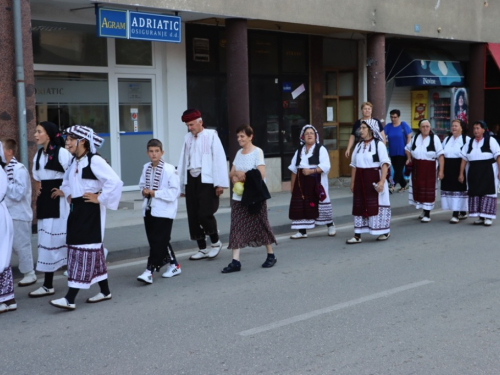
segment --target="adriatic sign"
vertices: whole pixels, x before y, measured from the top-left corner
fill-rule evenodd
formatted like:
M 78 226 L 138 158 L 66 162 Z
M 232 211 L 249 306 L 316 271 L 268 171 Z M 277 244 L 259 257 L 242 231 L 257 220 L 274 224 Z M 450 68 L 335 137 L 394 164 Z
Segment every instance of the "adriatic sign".
M 146 13 L 135 12 L 129 11 L 129 39 L 133 39 L 168 42 L 180 43 L 181 39 L 181 21 L 180 17 Z
M 181 43 L 181 18 L 177 16 L 170 16 L 158 14 L 130 11 L 99 8 L 97 15 L 97 35 L 103 37 L 107 37 L 154 41 L 170 42 L 177 43 Z

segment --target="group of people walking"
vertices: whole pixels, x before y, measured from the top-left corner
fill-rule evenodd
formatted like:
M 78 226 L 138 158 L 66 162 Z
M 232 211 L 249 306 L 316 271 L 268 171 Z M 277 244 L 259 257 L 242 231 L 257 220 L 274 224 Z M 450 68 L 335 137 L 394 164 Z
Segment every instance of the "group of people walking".
M 351 159 L 351 190 L 353 197 L 354 236 L 346 240 L 347 245 L 362 243 L 362 233 L 374 234 L 379 242 L 389 239 L 391 218 L 390 196 L 398 183 L 400 193 L 409 190 L 409 203 L 422 211 L 419 219 L 424 223 L 430 222 L 440 179 L 442 208 L 453 212 L 449 223 L 455 224 L 469 216 L 478 218 L 474 223 L 489 226 L 495 218 L 500 162 L 500 145 L 489 133 L 483 121 L 473 123 L 474 138 L 468 137 L 461 119 L 452 120 L 450 135 L 442 141 L 431 131 L 429 120 L 421 119 L 418 131 L 412 136 L 410 127 L 400 120 L 400 110 L 391 111 L 391 123 L 384 128 L 378 120 L 371 117 L 372 105 L 367 101 L 361 106 L 363 117 L 354 124 L 346 153 Z M 204 128 L 200 111 L 189 108 L 181 117 L 187 129 L 177 169 L 163 160 L 164 149 L 161 140 L 151 139 L 145 147 L 150 161 L 144 165 L 139 183 L 143 200 L 142 212 L 150 251 L 145 270 L 136 280 L 152 285 L 155 273 L 167 266 L 162 278 L 170 278 L 181 274 L 182 270 L 170 243 L 172 227 L 177 211 L 179 197 L 185 197 L 190 237 L 198 245 L 198 251 L 189 258 L 193 261 L 217 257 L 222 247 L 215 217 L 220 197 L 231 181 L 234 186 L 231 201 L 231 222 L 228 247 L 232 252 L 232 261 L 220 272 L 231 273 L 242 270 L 240 249 L 248 247 L 266 247 L 266 257 L 262 267 L 271 268 L 278 262 L 272 247 L 277 243 L 268 219 L 266 200 L 270 198 L 266 183 L 266 171 L 263 150 L 253 144 L 253 130 L 248 124 L 237 127 L 236 135 L 240 148 L 228 172 L 226 154 L 216 131 Z M 98 282 L 101 291 L 85 302 L 96 303 L 111 299 L 103 244 L 106 209 L 118 209 L 123 183 L 106 161 L 96 152 L 104 141 L 89 127 L 76 125 L 64 130 L 65 140 L 54 123 L 42 122 L 36 126 L 35 140 L 40 147 L 33 161 L 32 176 L 35 182 L 38 253 L 36 270 L 45 274 L 42 286 L 28 293 L 33 298 L 55 295 L 53 283 L 54 272 L 67 265 L 68 287 L 66 296 L 49 301 L 52 306 L 74 311 L 78 291 Z M 31 248 L 31 185 L 29 171 L 15 159 L 17 145 L 13 139 L 3 139 L 0 146 L 0 226 L 5 229 L 6 236 L 0 236 L 0 313 L 17 310 L 10 258 L 13 250 L 19 256 L 19 269 L 24 275 L 18 286 L 28 286 L 37 282 Z M 291 196 L 289 214 L 294 240 L 307 238 L 307 230 L 326 225 L 328 237 L 336 235 L 328 186 L 330 158 L 314 126 L 305 124 L 300 133 L 299 146 L 291 160 Z M 411 171 L 409 186 L 403 175 L 404 168 Z M 390 181 L 391 164 L 394 170 L 394 181 Z

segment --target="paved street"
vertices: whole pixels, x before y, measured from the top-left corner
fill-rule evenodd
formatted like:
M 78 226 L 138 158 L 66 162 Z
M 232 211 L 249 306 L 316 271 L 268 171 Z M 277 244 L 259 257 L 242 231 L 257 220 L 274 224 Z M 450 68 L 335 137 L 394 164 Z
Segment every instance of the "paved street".
M 144 286 L 134 279 L 144 268 L 145 258 L 110 263 L 109 272 L 113 300 L 96 305 L 85 304 L 85 299 L 97 293 L 98 286 L 78 294 L 76 311 L 62 311 L 48 305 L 48 298 L 30 300 L 26 295 L 31 288 L 16 288 L 19 311 L 0 315 L 3 343 L 1 372 L 7 374 L 224 374 L 498 374 L 500 370 L 500 317 L 500 253 L 498 247 L 498 219 L 491 228 L 473 226 L 471 218 L 457 225 L 448 225 L 449 213 L 435 213 L 431 224 L 421 224 L 416 218 L 418 211 L 394 217 L 391 238 L 386 242 L 376 242 L 374 237 L 364 235 L 362 244 L 346 245 L 344 241 L 352 235 L 352 223 L 340 224 L 336 238 L 327 237 L 323 228 L 305 240 L 293 241 L 281 236 L 276 251 L 278 262 L 272 270 L 259 268 L 265 257 L 264 248 L 242 251 L 242 272 L 224 275 L 219 272 L 232 259 L 226 249 L 214 260 L 188 261 L 189 251 L 179 251 L 183 274 L 171 279 L 155 278 L 154 285 Z M 64 296 L 66 280 L 60 275 L 55 279 L 56 297 Z

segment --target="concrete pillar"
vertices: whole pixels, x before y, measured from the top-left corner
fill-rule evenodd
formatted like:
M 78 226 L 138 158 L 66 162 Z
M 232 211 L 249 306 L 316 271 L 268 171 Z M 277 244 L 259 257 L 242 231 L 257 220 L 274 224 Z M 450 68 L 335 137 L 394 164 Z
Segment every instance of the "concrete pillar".
M 15 61 L 13 27 L 13 22 L 12 5 L 13 1 L 21 1 L 23 50 L 25 85 L 26 116 L 28 139 L 28 158 L 30 162 L 28 169 L 31 170 L 33 157 L 36 151 L 36 146 L 34 142 L 34 134 L 36 125 L 35 112 L 35 93 L 33 63 L 33 51 L 31 35 L 31 18 L 30 5 L 28 0 L 0 0 L 0 106 L 0 138 L 7 137 L 19 140 L 18 127 L 17 102 L 15 74 Z M 35 195 L 32 200 L 34 203 Z
M 324 120 L 323 85 L 323 38 L 319 36 L 310 36 L 309 40 L 310 44 L 309 50 L 310 59 L 309 57 L 310 67 L 310 89 L 311 95 L 310 99 L 311 105 L 311 123 L 318 131 L 321 142 L 323 142 L 323 124 Z
M 485 69 L 485 52 L 486 44 L 482 43 L 475 44 L 471 44 L 470 49 L 470 54 L 468 74 L 468 79 L 469 91 L 468 95 L 469 103 L 469 127 L 468 131 L 469 135 L 472 134 L 472 126 L 470 126 L 474 121 L 483 120 L 485 116 L 485 93 L 484 89 Z
M 229 135 L 229 161 L 233 161 L 239 146 L 236 139 L 235 129 L 243 124 L 250 124 L 249 85 L 247 25 L 246 19 L 226 19 L 226 34 L 227 42 L 226 46 L 227 52 L 227 96 Z
M 386 106 L 385 101 L 385 34 L 375 33 L 367 36 L 367 91 L 368 101 L 374 105 L 372 116 L 380 120 L 385 126 L 385 110 Z

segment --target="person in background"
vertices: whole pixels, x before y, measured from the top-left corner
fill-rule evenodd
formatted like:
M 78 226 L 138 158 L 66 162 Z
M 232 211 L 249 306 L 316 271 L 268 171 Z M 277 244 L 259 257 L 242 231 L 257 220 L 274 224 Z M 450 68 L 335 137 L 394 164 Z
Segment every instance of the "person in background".
M 409 197 L 409 204 L 414 206 L 418 209 L 424 209 L 419 218 L 423 224 L 431 221 L 430 215 L 430 211 L 434 208 L 438 183 L 438 177 L 443 180 L 444 174 L 444 158 L 442 144 L 438 137 L 430 130 L 430 123 L 426 118 L 419 121 L 419 130 L 413 137 L 410 143 L 407 144 L 405 150 L 407 157 L 406 165 L 412 163 L 412 168 L 410 180 Z
M 17 142 L 13 139 L 7 138 L 2 140 L 5 159 L 7 163 L 5 169 L 8 179 L 8 183 L 7 194 L 5 198 L 5 203 L 13 220 L 14 229 L 15 235 L 14 234 L 13 250 L 18 256 L 20 272 L 24 274 L 24 278 L 19 281 L 18 286 L 21 287 L 32 285 L 38 280 L 34 270 L 34 266 L 31 239 L 33 214 L 31 206 L 31 198 L 32 194 L 30 174 L 24 165 L 18 162 L 14 155 L 17 153 Z
M 390 110 L 390 116 L 391 122 L 384 127 L 384 131 L 387 139 L 392 166 L 394 170 L 394 185 L 389 186 L 389 190 L 392 194 L 395 188 L 395 184 L 399 183 L 400 187 L 399 192 L 403 192 L 407 190 L 407 182 L 404 177 L 403 172 L 406 160 L 405 147 L 411 140 L 412 131 L 409 125 L 405 122 L 400 120 L 401 112 L 397 109 Z
M 477 121 L 473 123 L 473 129 L 474 139 L 469 140 L 462 148 L 461 153 L 462 158 L 459 177 L 460 182 L 467 181 L 469 217 L 478 217 L 474 222 L 475 225 L 491 226 L 494 219 L 496 219 L 497 203 L 497 195 L 500 164 L 500 147 L 497 141 L 489 135 L 487 126 L 484 121 Z M 466 164 L 469 164 L 466 178 L 465 175 Z
M 463 146 L 470 141 L 470 137 L 466 136 L 466 131 L 463 127 L 463 121 L 456 119 L 451 122 L 451 134 L 442 141 L 444 153 L 445 166 L 444 169 L 444 176 L 441 182 L 441 205 L 443 210 L 452 210 L 452 216 L 449 223 L 453 224 L 459 223 L 459 221 L 467 218 L 468 195 L 465 181 L 459 182 L 460 169 L 462 160 L 461 151 Z
M 383 127 L 379 120 L 372 118 L 373 105 L 369 102 L 365 102 L 361 104 L 362 118 L 357 120 L 353 125 L 351 134 L 349 138 L 348 145 L 345 153 L 345 157 L 348 158 L 350 157 L 350 151 L 355 143 L 356 145 L 360 140 L 360 128 L 362 121 L 365 121 L 373 119 L 378 123 L 378 129 L 382 142 L 385 144 L 386 141 Z
M 328 173 L 330 169 L 330 160 L 328 152 L 324 146 L 319 143 L 319 137 L 316 129 L 311 125 L 306 125 L 301 129 L 300 140 L 300 145 L 293 157 L 289 169 L 292 173 L 291 178 L 292 193 L 289 216 L 292 221 L 292 228 L 299 231 L 290 237 L 292 239 L 298 239 L 307 238 L 307 229 L 312 229 L 317 225 L 327 225 L 328 236 L 335 236 L 336 232 L 333 217 L 332 207 L 328 190 Z M 324 194 L 321 200 L 318 194 L 319 188 Z
M 353 195 L 354 237 L 345 241 L 349 244 L 357 244 L 362 242 L 361 233 L 367 233 L 378 236 L 376 241 L 386 241 L 390 236 L 391 211 L 389 197 L 388 184 L 386 180 L 387 174 L 390 167 L 390 160 L 385 146 L 382 141 L 377 122 L 373 120 L 362 121 L 360 129 L 361 141 L 354 147 L 351 163 L 351 191 Z
M 232 262 L 220 272 L 225 273 L 237 272 L 241 270 L 240 253 L 241 248 L 266 246 L 267 258 L 261 267 L 266 268 L 272 268 L 277 261 L 271 245 L 277 243 L 268 219 L 266 199 L 270 197 L 269 193 L 265 184 L 265 164 L 263 151 L 252 144 L 253 130 L 249 125 L 241 125 L 236 130 L 238 142 L 241 148 L 236 155 L 230 173 L 230 177 L 233 184 L 244 183 L 244 189 L 241 195 L 233 192 L 231 207 L 231 220 L 228 249 L 232 251 Z M 254 204 L 251 202 L 259 202 Z

